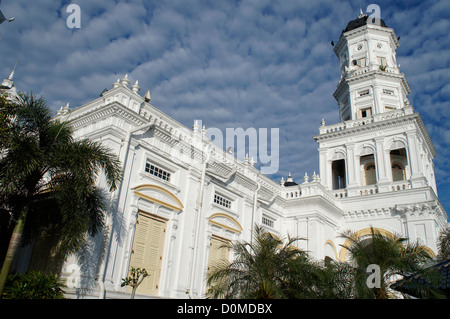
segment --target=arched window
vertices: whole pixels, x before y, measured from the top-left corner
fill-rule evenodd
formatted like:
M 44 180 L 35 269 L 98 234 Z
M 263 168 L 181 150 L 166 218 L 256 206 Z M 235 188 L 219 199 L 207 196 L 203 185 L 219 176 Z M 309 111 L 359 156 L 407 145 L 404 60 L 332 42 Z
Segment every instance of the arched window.
M 345 164 L 345 160 L 343 159 L 339 159 L 341 160 L 336 160 L 332 162 L 332 188 L 333 190 L 346 188 L 346 179 Z
M 376 168 L 374 163 L 370 163 L 365 166 L 365 185 L 371 185 L 376 184 Z
M 393 181 L 400 181 L 405 180 L 405 172 L 404 167 L 400 164 L 395 162 L 395 163 L 392 164 L 392 173 Z
M 408 160 L 407 159 L 406 149 L 404 148 L 398 148 L 400 149 L 395 149 L 390 151 L 391 167 L 392 175 L 392 179 L 394 182 L 397 181 L 402 181 L 407 179 L 407 172 L 406 174 Z

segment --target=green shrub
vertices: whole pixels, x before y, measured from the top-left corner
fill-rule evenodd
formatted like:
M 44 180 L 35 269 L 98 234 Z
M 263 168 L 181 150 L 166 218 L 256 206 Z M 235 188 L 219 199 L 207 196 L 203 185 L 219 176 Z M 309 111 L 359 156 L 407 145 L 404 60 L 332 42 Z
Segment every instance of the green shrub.
M 3 295 L 3 298 L 8 299 L 64 299 L 64 293 L 61 287 L 63 286 L 61 282 L 57 276 L 50 274 L 45 274 L 38 272 L 32 272 L 25 274 L 15 274 L 9 276 L 6 285 Z

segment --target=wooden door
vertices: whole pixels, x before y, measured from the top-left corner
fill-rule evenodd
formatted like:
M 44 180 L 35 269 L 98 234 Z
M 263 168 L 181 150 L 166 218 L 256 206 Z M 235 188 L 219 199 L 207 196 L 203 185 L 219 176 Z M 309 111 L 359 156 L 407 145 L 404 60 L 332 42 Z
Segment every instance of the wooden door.
M 133 246 L 130 263 L 130 267 L 139 268 L 145 268 L 149 275 L 144 280 L 138 288 L 137 293 L 156 295 L 158 292 L 158 288 L 161 270 L 162 258 L 164 243 L 166 222 L 155 217 L 153 217 L 143 213 L 139 213 L 137 219 L 134 237 Z
M 222 262 L 227 261 L 225 262 L 229 261 L 230 249 L 229 247 L 222 247 L 225 245 L 229 245 L 229 242 L 227 240 L 212 236 L 211 239 L 209 252 L 208 267 L 208 271 Z

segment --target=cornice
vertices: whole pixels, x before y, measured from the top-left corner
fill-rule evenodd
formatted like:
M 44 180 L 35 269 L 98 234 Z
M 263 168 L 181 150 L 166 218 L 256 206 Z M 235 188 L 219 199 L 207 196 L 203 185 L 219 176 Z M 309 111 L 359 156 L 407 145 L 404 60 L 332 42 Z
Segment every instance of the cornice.
M 111 115 L 115 115 L 128 122 L 136 126 L 140 126 L 149 122 L 145 118 L 138 114 L 117 102 L 112 102 L 112 103 L 105 105 L 100 104 L 100 105 L 85 112 L 80 114 L 75 115 L 70 121 L 72 127 L 76 129 L 90 124 L 99 120 L 99 119 L 103 119 Z
M 365 72 L 355 75 L 349 73 L 348 75 L 340 80 L 335 91 L 333 95 L 335 98 L 343 93 L 340 92 L 348 90 L 348 86 L 351 84 L 360 83 L 369 80 L 385 78 L 400 80 L 405 91 L 408 95 L 411 91 L 409 84 L 406 79 L 404 73 L 395 73 L 378 70 L 370 70 L 372 71 Z
M 363 125 L 355 126 L 348 128 L 344 128 L 330 132 L 317 135 L 313 136 L 314 140 L 319 143 L 355 136 L 364 133 L 374 132 L 389 128 L 396 127 L 406 124 L 410 123 L 414 123 L 418 125 L 419 130 L 425 141 L 433 157 L 435 157 L 437 154 L 431 139 L 427 130 L 418 112 L 407 115 L 399 116 L 370 123 L 364 123 Z
M 304 211 L 306 205 L 315 206 L 321 206 L 328 212 L 336 218 L 340 218 L 344 216 L 344 211 L 326 197 L 320 194 L 310 196 L 287 200 L 284 201 L 283 210 L 289 210 L 285 212 L 285 217 L 291 217 L 298 214 L 295 213 L 295 209 L 300 209 Z
M 368 33 L 369 30 L 375 33 L 390 33 L 390 37 L 395 45 L 396 50 L 399 46 L 399 42 L 394 30 L 395 29 L 384 27 L 379 26 L 372 24 L 369 24 L 362 26 L 347 32 L 342 32 L 338 41 L 332 50 L 335 52 L 336 56 L 343 46 L 345 46 L 349 38 L 357 36 L 361 34 Z
M 417 114 L 417 122 L 420 130 L 426 142 L 426 144 L 428 147 L 433 157 L 437 156 L 437 153 L 427 129 L 419 113 L 415 113 Z

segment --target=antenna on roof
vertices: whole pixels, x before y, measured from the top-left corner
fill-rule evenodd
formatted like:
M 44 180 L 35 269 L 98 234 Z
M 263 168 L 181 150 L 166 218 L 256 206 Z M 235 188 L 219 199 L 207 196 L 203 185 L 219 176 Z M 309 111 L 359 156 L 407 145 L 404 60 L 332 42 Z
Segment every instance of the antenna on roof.
M 363 12 L 362 7 L 361 0 L 359 0 L 360 14 L 359 13 L 358 18 L 361 18 L 365 16 L 365 14 Z

